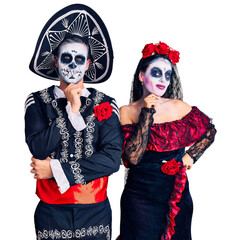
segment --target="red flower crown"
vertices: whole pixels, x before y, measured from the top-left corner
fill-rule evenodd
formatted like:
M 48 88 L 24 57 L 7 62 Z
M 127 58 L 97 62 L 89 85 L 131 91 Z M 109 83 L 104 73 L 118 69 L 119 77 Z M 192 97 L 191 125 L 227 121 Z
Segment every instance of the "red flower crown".
M 171 48 L 166 44 L 160 41 L 160 42 L 155 44 L 151 43 L 150 44 L 146 44 L 143 50 L 142 51 L 143 55 L 142 58 L 146 58 L 156 54 L 159 54 L 166 55 L 169 59 L 175 66 L 179 61 L 180 56 L 179 58 L 180 53 L 177 51 Z

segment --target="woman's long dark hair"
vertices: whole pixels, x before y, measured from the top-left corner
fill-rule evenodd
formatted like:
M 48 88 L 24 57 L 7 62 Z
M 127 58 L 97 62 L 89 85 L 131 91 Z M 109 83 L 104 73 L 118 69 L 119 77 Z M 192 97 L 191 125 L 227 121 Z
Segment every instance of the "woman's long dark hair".
M 163 97 L 173 99 L 177 99 L 182 100 L 183 98 L 183 93 L 181 85 L 180 79 L 176 65 L 172 64 L 166 55 L 156 54 L 154 55 L 146 58 L 142 58 L 139 62 L 138 64 L 135 72 L 131 90 L 130 103 L 138 100 L 142 97 L 143 91 L 142 85 L 139 79 L 139 73 L 141 72 L 145 72 L 150 63 L 155 59 L 159 58 L 163 58 L 168 60 L 171 63 L 172 67 L 172 74 L 171 76 L 170 83 Z

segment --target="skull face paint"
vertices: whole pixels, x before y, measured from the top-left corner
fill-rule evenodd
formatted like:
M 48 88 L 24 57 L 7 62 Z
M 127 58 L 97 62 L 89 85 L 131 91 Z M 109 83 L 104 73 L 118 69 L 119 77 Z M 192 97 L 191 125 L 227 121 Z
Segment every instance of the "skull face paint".
M 74 43 L 65 43 L 60 46 L 59 50 L 57 63 L 59 75 L 63 80 L 65 82 L 68 84 L 73 83 L 78 83 L 84 76 L 85 72 L 88 68 L 87 63 L 88 63 L 87 59 L 88 53 L 88 47 L 83 43 L 78 43 L 72 42 Z
M 142 72 L 143 80 L 143 85 L 146 90 L 150 93 L 152 93 L 158 96 L 162 96 L 164 95 L 166 91 L 168 86 L 169 86 L 172 72 L 172 68 L 171 63 L 167 60 L 163 58 L 159 58 L 152 61 L 147 68 L 145 72 Z

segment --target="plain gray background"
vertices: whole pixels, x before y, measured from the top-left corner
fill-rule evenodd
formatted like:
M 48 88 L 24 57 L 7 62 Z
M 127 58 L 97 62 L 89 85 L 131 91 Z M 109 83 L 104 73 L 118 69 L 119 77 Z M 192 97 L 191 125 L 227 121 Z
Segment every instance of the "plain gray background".
M 215 0 L 210 1 L 172 0 L 167 1 L 161 0 L 136 1 L 85 0 L 78 2 L 88 5 L 98 13 L 107 26 L 112 42 L 115 56 L 113 72 L 109 80 L 103 84 L 85 86 L 94 87 L 117 99 L 119 107 L 128 103 L 132 78 L 138 62 L 141 57 L 141 51 L 146 43 L 157 42 L 161 40 L 180 52 L 180 62 L 178 66 L 184 91 L 184 101 L 193 106 L 197 106 L 210 117 L 212 117 L 218 131 L 215 142 L 188 173 L 191 192 L 194 203 L 194 212 L 192 230 L 194 240 L 208 240 L 241 239 L 239 231 L 241 210 L 240 205 L 240 119 L 240 90 L 241 86 L 240 69 L 241 52 L 240 47 L 241 38 L 239 33 L 241 20 L 238 1 L 231 0 L 227 1 Z M 1 185 L 0 210 L 1 225 L 0 239 L 24 239 L 31 240 L 35 239 L 33 216 L 38 199 L 35 193 L 35 181 L 30 173 L 30 154 L 24 139 L 24 102 L 29 93 L 39 90 L 58 83 L 40 77 L 29 71 L 28 66 L 33 53 L 37 39 L 44 25 L 53 14 L 62 8 L 77 1 L 62 0 L 20 1 L 15 0 L 1 3 L 1 35 L 0 39 L 1 55 L 0 59 L 1 73 L 1 134 L 1 168 L 0 181 Z M 119 172 L 110 177 L 108 192 L 113 212 L 113 240 L 117 237 L 119 230 L 119 202 L 123 186 L 124 167 L 122 165 Z

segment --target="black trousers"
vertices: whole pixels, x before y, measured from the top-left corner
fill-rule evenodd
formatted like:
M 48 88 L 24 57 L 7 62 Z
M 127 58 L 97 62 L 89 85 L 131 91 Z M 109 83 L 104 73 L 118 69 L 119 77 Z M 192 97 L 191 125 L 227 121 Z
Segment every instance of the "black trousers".
M 48 204 L 40 201 L 36 209 L 34 218 L 35 220 L 35 226 L 36 230 L 37 240 L 46 239 L 81 239 L 96 240 L 94 239 L 103 240 L 111 240 L 111 210 L 108 198 L 104 201 L 99 203 L 93 204 L 70 204 L 58 205 Z

